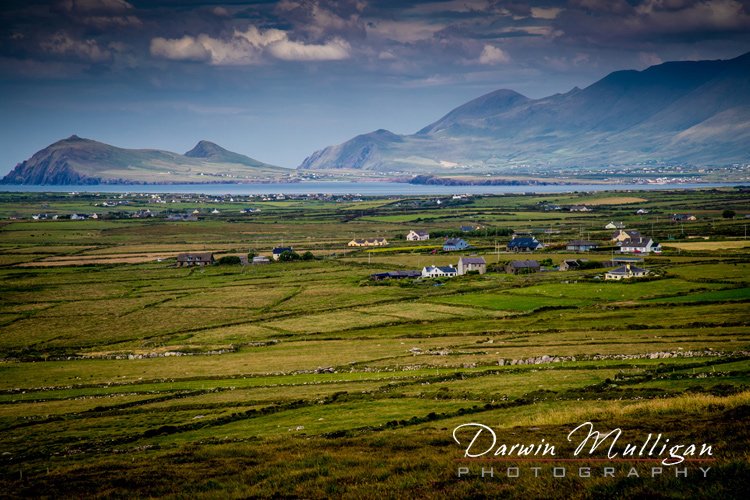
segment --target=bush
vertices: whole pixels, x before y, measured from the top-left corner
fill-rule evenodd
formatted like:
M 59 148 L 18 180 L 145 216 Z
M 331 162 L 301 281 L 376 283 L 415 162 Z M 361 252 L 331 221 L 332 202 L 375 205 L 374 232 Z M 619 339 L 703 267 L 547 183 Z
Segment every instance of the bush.
M 239 256 L 224 256 L 219 259 L 217 263 L 220 265 L 237 265 L 241 264 L 241 260 Z
M 727 209 L 722 212 L 722 217 L 727 219 L 731 219 L 735 217 L 736 213 L 734 210 Z
M 304 261 L 310 261 L 314 259 L 314 255 L 310 251 L 306 251 L 306 252 L 302 254 L 301 259 Z
M 281 253 L 279 257 L 279 261 L 286 262 L 296 261 L 301 259 L 301 257 L 297 252 L 291 251 L 285 251 Z

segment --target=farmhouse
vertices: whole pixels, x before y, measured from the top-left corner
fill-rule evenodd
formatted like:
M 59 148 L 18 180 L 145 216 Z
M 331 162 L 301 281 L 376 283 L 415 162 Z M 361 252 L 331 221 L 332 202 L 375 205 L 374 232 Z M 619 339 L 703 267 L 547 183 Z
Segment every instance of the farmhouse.
M 592 211 L 592 209 L 584 205 L 580 206 L 571 206 L 569 210 L 571 212 L 588 212 Z
M 291 247 L 275 247 L 272 251 L 272 257 L 274 261 L 278 261 L 279 260 L 282 253 L 287 252 L 293 252 L 293 248 Z
M 672 217 L 672 221 L 674 222 L 695 221 L 698 219 L 693 215 L 685 214 L 673 214 Z
M 466 249 L 470 246 L 466 241 L 461 238 L 449 238 L 445 240 L 443 247 L 443 251 L 458 251 Z
M 604 226 L 605 229 L 623 229 L 625 228 L 625 224 L 621 222 L 611 222 Z
M 428 232 L 422 231 L 416 231 L 412 230 L 407 234 L 406 239 L 409 241 L 422 241 L 429 240 L 430 236 Z
M 177 256 L 177 266 L 181 267 L 204 266 L 214 264 L 215 262 L 213 253 L 182 253 Z
M 619 230 L 612 233 L 611 241 L 618 244 L 626 240 L 632 239 L 636 239 L 641 238 L 640 232 L 636 230 Z
M 459 275 L 464 275 L 470 272 L 477 272 L 480 274 L 486 274 L 486 262 L 484 258 L 480 257 L 461 257 L 458 262 L 458 266 L 457 267 Z
M 422 272 L 417 270 L 411 271 L 413 270 L 405 271 L 400 270 L 394 271 L 371 274 L 370 279 L 374 281 L 378 281 L 388 279 L 399 279 L 414 278 L 418 278 L 422 276 Z
M 349 247 L 362 247 L 381 246 L 385 246 L 389 244 L 385 238 L 371 238 L 369 239 L 355 239 L 351 240 L 348 244 Z
M 621 253 L 630 253 L 647 254 L 652 252 L 657 253 L 661 253 L 661 245 L 655 242 L 650 238 L 638 238 L 636 239 L 629 239 L 622 242 L 620 246 Z
M 598 248 L 598 244 L 594 242 L 582 240 L 573 240 L 568 242 L 566 248 L 569 251 L 584 252 Z
M 563 260 L 563 261 L 559 266 L 559 270 L 562 271 L 566 271 L 579 270 L 581 266 L 580 267 L 580 262 L 578 260 L 574 260 L 570 259 L 572 260 Z
M 535 273 L 540 271 L 540 267 L 539 263 L 535 260 L 515 260 L 508 263 L 505 267 L 506 273 L 511 274 L 522 274 Z
M 480 227 L 478 226 L 465 225 L 461 225 L 459 229 L 463 232 L 471 232 L 480 229 Z
M 451 265 L 449 266 L 430 266 L 424 267 L 421 273 L 421 277 L 428 278 L 446 277 L 448 278 L 457 276 L 458 272 L 456 268 Z
M 268 257 L 264 256 L 254 256 L 252 260 L 252 264 L 255 265 L 269 264 L 270 263 L 270 259 Z
M 520 252 L 528 252 L 543 248 L 544 248 L 543 244 L 534 237 L 515 237 L 508 243 L 507 248 L 509 251 Z
M 642 277 L 648 275 L 649 271 L 645 269 L 634 266 L 630 264 L 625 265 L 617 268 L 606 273 L 605 274 L 605 280 L 618 280 Z

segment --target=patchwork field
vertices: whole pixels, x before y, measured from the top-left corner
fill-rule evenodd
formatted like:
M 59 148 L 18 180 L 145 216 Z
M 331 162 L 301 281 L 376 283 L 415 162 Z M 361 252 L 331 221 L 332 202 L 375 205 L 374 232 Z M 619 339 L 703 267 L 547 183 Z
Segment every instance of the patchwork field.
M 162 218 L 85 220 L 27 220 L 44 205 L 49 212 L 93 212 L 103 196 L 24 194 L 0 194 L 0 221 L 0 487 L 2 496 L 240 498 L 252 497 L 365 498 L 522 496 L 527 498 L 676 497 L 744 498 L 750 476 L 750 308 L 750 248 L 743 237 L 750 208 L 746 192 L 727 190 L 474 197 L 437 205 L 429 198 L 215 202 L 221 213 L 192 222 L 171 222 Z M 590 466 L 593 477 L 554 477 L 550 462 L 472 460 L 452 437 L 456 426 L 479 421 L 497 432 L 497 443 L 555 442 L 561 456 L 573 456 L 567 433 L 587 420 L 603 430 L 619 428 L 631 442 L 660 432 L 674 443 L 711 443 L 711 462 L 686 461 L 687 477 L 677 477 L 668 466 L 660 477 L 649 476 L 653 462 L 608 462 L 605 450 L 569 467 Z M 638 264 L 652 271 L 646 280 L 604 281 L 605 266 L 565 272 L 555 269 L 564 260 L 580 258 L 602 265 L 616 254 L 604 225 L 615 220 L 662 242 L 665 251 Z M 174 254 L 185 252 L 269 254 L 274 246 L 314 253 L 314 260 L 242 266 L 175 267 Z M 485 256 L 488 273 L 444 279 L 370 281 L 370 273 L 453 264 L 469 254 Z M 546 244 L 546 249 L 522 256 L 504 250 L 512 232 L 530 232 Z M 544 272 L 522 275 L 504 274 L 502 264 L 518 258 L 542 261 Z M 345 244 L 353 237 L 388 237 L 385 251 L 351 250 Z M 601 249 L 581 255 L 564 250 L 571 238 L 600 241 Z M 464 252 L 441 252 L 442 239 L 447 235 L 464 237 L 474 247 Z M 410 229 L 428 230 L 436 236 L 418 245 L 403 238 Z M 586 214 L 545 210 L 549 204 L 593 206 Z M 673 213 L 700 213 L 697 221 L 680 224 L 670 220 Z M 149 199 L 133 196 L 124 211 L 148 208 Z M 511 466 L 521 467 L 521 476 L 510 480 L 504 473 Z M 481 478 L 481 468 L 494 467 L 496 478 Z M 238 213 L 246 205 L 263 209 L 249 216 Z M 602 476 L 604 466 L 617 466 L 616 477 Z M 197 203 L 174 203 L 184 210 L 205 206 Z M 478 230 L 461 234 L 459 225 L 479 226 Z M 727 207 L 737 212 L 735 218 L 721 217 Z M 540 477 L 532 475 L 531 466 L 543 467 Z M 633 466 L 641 479 L 627 476 Z M 698 467 L 712 468 L 704 478 Z

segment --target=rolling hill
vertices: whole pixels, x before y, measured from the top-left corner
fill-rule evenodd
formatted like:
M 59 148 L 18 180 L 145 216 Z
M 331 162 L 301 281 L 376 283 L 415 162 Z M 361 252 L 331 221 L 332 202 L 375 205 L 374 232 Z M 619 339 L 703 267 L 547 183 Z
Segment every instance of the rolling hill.
M 167 151 L 148 149 L 124 149 L 74 135 L 66 139 L 56 142 L 34 154 L 31 158 L 19 164 L 1 180 L 4 184 L 74 185 L 79 184 L 126 184 L 225 183 L 275 180 L 287 177 L 293 170 L 266 164 L 246 156 L 231 152 L 211 142 L 201 141 L 190 151 L 183 155 Z
M 650 161 L 699 165 L 727 165 L 750 162 L 750 53 L 731 60 L 669 62 L 638 71 L 617 71 L 587 87 L 539 99 L 531 99 L 511 90 L 503 89 L 482 96 L 459 107 L 412 135 L 399 135 L 383 130 L 358 136 L 344 143 L 317 151 L 303 161 L 299 168 L 316 170 L 355 169 L 386 172 L 437 173 L 469 171 L 502 173 L 519 166 L 583 167 L 590 168 L 635 164 Z

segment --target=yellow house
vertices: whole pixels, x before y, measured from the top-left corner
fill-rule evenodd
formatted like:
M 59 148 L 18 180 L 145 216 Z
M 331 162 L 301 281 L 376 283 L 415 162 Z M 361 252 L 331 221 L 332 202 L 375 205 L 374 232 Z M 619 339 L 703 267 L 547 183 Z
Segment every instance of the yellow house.
M 385 246 L 389 244 L 385 238 L 372 238 L 370 239 L 355 239 L 351 240 L 348 244 L 349 247 L 364 247 L 381 246 Z

